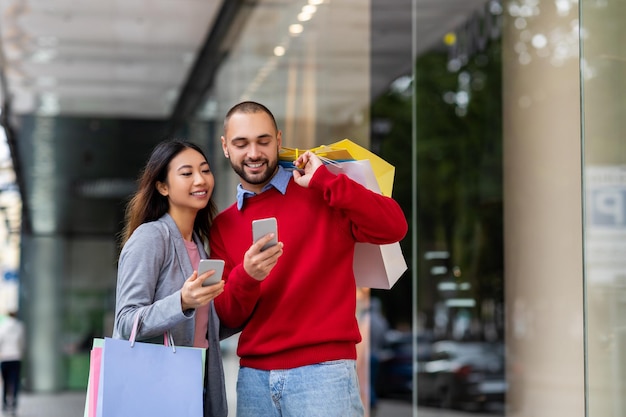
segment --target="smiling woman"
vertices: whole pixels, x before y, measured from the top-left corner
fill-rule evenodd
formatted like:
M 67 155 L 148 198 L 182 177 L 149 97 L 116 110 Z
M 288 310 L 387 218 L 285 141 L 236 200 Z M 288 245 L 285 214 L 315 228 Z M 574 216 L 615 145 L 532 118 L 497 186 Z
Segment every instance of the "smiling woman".
M 211 301 L 224 291 L 224 281 L 206 287 L 202 284 L 213 272 L 198 273 L 199 260 L 209 258 L 206 249 L 209 230 L 215 214 L 215 206 L 210 197 L 214 186 L 213 175 L 203 151 L 195 144 L 178 140 L 169 140 L 160 143 L 154 148 L 140 176 L 138 189 L 127 206 L 125 227 L 121 237 L 122 249 L 119 257 L 113 338 L 129 339 L 136 332 L 136 340 L 162 344 L 164 331 L 172 337 L 176 345 L 210 349 L 207 354 L 208 374 L 205 384 L 210 384 L 212 389 L 206 389 L 205 416 L 226 417 L 227 409 L 223 368 L 219 339 L 219 321 Z
M 207 206 L 214 187 L 214 178 L 205 157 L 195 150 L 190 148 L 181 152 L 170 161 L 170 167 L 166 180 L 157 180 L 156 187 L 160 194 L 168 199 L 169 206 L 168 213 L 181 224 L 189 215 L 195 216 L 197 212 Z M 191 230 L 185 230 L 182 237 L 191 241 Z

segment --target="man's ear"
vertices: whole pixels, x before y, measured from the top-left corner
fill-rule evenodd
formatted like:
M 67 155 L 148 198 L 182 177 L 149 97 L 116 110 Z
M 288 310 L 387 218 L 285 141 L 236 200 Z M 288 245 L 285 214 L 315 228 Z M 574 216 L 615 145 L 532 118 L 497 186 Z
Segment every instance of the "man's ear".
M 222 150 L 223 148 L 224 156 L 227 158 L 229 158 L 229 155 L 226 144 L 226 140 L 223 135 L 222 137 L 221 135 Z
M 277 135 L 277 145 L 279 149 L 281 148 L 282 144 L 282 131 L 280 130 L 278 130 Z

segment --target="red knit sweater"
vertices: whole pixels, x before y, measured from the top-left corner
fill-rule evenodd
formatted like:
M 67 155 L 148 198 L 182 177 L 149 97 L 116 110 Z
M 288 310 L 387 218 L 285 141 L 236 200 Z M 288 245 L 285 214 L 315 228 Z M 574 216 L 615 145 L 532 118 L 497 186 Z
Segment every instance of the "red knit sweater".
M 273 188 L 246 200 L 240 212 L 235 204 L 218 215 L 212 225 L 210 239 L 211 257 L 225 260 L 224 278 L 226 282 L 225 292 L 215 299 L 215 305 L 221 321 L 226 326 L 236 328 L 246 324 L 241 333 L 237 352 L 242 366 L 266 370 L 292 368 L 332 360 L 357 358 L 355 346 L 361 339 L 356 320 L 356 290 L 353 269 L 353 258 L 355 241 L 384 244 L 400 241 L 407 233 L 407 223 L 401 208 L 393 199 L 372 192 L 343 175 L 336 176 L 321 166 L 315 173 L 307 189 L 290 180 L 285 196 Z M 283 254 L 274 268 L 265 280 L 260 282 L 249 276 L 242 267 L 243 256 L 252 243 L 252 220 L 276 216 L 278 225 L 278 240 L 284 243 Z

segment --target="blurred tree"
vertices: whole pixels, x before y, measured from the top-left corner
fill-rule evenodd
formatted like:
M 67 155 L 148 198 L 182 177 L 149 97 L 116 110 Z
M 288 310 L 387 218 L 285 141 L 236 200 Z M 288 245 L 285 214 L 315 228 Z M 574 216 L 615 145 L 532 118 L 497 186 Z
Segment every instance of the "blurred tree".
M 448 71 L 449 57 L 444 49 L 430 51 L 417 59 L 412 83 L 406 91 L 392 87 L 372 104 L 372 120 L 384 120 L 389 129 L 380 139 L 380 155 L 396 167 L 394 197 L 403 208 L 410 223 L 409 233 L 401 244 L 410 267 L 411 234 L 416 227 L 418 250 L 418 309 L 426 315 L 428 328 L 432 325 L 435 304 L 447 297 L 457 296 L 476 300 L 473 317 L 484 317 L 480 309 L 484 300 L 501 304 L 503 300 L 502 164 L 501 62 L 499 41 L 493 41 L 485 50 L 469 58 L 467 64 L 454 71 Z M 412 292 L 411 271 L 407 272 L 391 291 L 374 291 L 382 299 L 389 322 L 396 327 L 412 316 Z M 433 275 L 430 270 L 436 264 L 423 258 L 427 251 L 448 251 L 450 259 L 438 261 L 447 269 L 443 275 Z M 441 293 L 437 288 L 437 283 L 444 281 L 470 284 L 465 294 Z M 417 193 L 417 225 L 411 224 L 411 192 Z M 414 134 L 418 160 L 410 159 Z M 417 171 L 416 185 L 412 183 L 413 161 Z

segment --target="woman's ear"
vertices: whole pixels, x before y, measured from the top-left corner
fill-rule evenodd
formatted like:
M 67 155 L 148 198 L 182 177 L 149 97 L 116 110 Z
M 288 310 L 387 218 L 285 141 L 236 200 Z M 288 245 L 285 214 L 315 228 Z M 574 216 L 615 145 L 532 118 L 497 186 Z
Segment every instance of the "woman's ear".
M 160 194 L 165 197 L 167 197 L 168 193 L 168 189 L 166 184 L 162 182 L 158 181 L 157 182 L 155 186 L 155 187 Z

